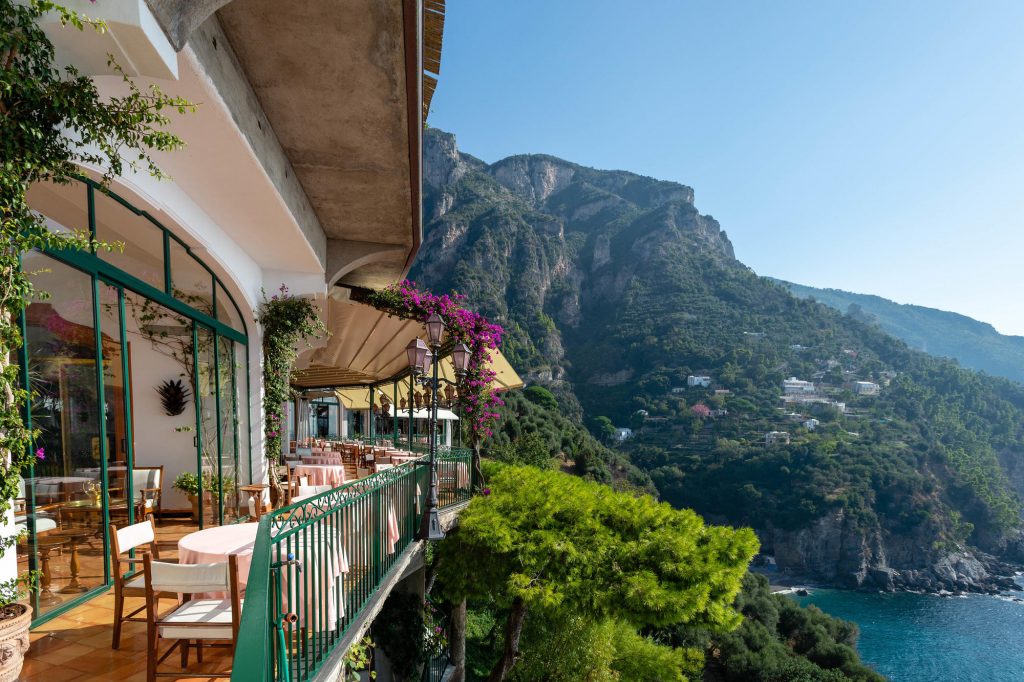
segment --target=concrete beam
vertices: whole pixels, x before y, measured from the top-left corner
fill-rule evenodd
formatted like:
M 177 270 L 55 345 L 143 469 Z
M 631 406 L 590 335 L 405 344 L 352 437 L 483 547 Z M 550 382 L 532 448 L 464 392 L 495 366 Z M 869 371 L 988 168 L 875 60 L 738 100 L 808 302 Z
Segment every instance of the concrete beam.
M 168 39 L 176 51 L 182 51 L 193 31 L 201 25 L 215 12 L 232 0 L 145 0 L 156 17 Z
M 397 258 L 404 258 L 407 252 L 405 246 L 335 239 L 327 239 L 326 256 L 326 284 L 331 285 L 336 284 L 347 275 L 364 266 L 371 264 L 392 261 Z
M 225 104 L 234 122 L 247 141 L 255 158 L 262 167 L 316 255 L 321 267 L 326 265 L 326 236 L 318 218 L 254 91 L 215 16 L 211 16 L 200 26 L 191 33 L 188 46 Z

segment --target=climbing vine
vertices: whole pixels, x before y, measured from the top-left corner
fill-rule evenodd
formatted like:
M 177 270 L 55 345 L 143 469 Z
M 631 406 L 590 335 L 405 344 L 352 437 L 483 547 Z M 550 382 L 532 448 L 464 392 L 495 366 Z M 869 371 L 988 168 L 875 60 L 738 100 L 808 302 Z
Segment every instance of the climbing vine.
M 15 356 L 24 343 L 19 325 L 23 309 L 33 300 L 46 299 L 46 293 L 34 289 L 30 273 L 21 269 L 21 254 L 30 250 L 118 248 L 97 243 L 86 233 L 59 234 L 48 231 L 44 217 L 32 211 L 25 198 L 29 187 L 38 182 L 72 183 L 85 166 L 99 170 L 104 187 L 127 167 L 163 177 L 149 152 L 174 150 L 184 146 L 181 139 L 164 129 L 170 121 L 166 112 L 187 113 L 196 107 L 182 98 L 168 96 L 155 86 L 141 91 L 110 58 L 109 66 L 123 77 L 128 94 L 103 98 L 92 79 L 79 73 L 73 66 L 57 68 L 53 46 L 36 22 L 47 12 L 56 12 L 65 26 L 105 32 L 105 25 L 45 0 L 0 0 L 0 515 L 8 513 L 17 494 L 20 472 L 45 456 L 43 449 L 31 447 L 36 433 L 26 426 L 23 416 L 31 394 L 22 384 Z M 18 537 L 0 540 L 0 553 L 12 548 Z M 3 583 L 3 602 L 12 594 L 12 583 Z
M 428 291 L 420 291 L 414 282 L 404 281 L 370 293 L 366 297 L 366 303 L 393 316 L 425 322 L 431 314 L 436 313 L 444 320 L 448 344 L 466 343 L 471 352 L 468 373 L 458 394 L 459 407 L 467 422 L 474 453 L 475 480 L 479 483 L 483 481 L 479 460 L 479 447 L 483 440 L 493 434 L 493 429 L 500 415 L 496 409 L 504 404 L 499 391 L 494 388 L 495 373 L 490 367 L 491 351 L 497 350 L 504 332 L 502 327 L 489 321 L 483 316 L 462 306 L 464 295 L 436 295 Z
M 324 337 L 327 331 L 312 300 L 291 295 L 287 287 L 283 284 L 277 293 L 268 300 L 265 294 L 257 314 L 257 320 L 263 328 L 263 355 L 265 456 L 274 463 L 278 460 L 282 451 L 282 439 L 285 426 L 284 421 L 283 406 L 292 396 L 290 380 L 297 354 L 298 341 Z M 275 465 L 270 467 L 270 482 L 276 499 L 280 499 L 283 494 Z

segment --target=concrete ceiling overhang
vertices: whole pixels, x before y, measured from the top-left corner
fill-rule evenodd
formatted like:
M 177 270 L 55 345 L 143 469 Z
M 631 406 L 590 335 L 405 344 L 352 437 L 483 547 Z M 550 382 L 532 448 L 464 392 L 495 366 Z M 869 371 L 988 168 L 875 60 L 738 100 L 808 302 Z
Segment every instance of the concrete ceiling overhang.
M 288 4 L 275 0 L 248 0 L 227 3 L 215 13 L 315 212 L 327 238 L 327 282 L 378 288 L 403 278 L 421 240 L 420 154 L 422 130 L 422 10 L 417 0 L 307 0 Z
M 288 4 L 276 0 L 145 0 L 175 50 L 181 50 L 205 22 L 209 34 L 223 32 L 326 236 L 326 283 L 378 288 L 403 278 L 421 243 L 421 166 L 422 128 L 439 73 L 445 9 L 445 0 L 304 0 Z

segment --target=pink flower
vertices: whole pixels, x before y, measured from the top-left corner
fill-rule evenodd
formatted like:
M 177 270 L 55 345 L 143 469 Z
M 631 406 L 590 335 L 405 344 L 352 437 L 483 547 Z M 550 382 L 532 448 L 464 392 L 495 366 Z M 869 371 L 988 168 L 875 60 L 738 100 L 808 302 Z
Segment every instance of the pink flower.
M 38 460 L 44 460 L 45 458 L 45 451 L 43 447 L 41 447 L 36 450 L 35 455 L 36 456 Z

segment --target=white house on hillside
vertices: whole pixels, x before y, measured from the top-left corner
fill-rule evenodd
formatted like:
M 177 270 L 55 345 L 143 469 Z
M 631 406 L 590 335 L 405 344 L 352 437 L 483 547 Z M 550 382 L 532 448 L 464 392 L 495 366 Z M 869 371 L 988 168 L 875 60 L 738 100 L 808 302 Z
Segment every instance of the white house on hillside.
M 862 395 L 869 396 L 878 395 L 880 391 L 880 387 L 877 383 L 865 381 L 857 381 L 853 383 L 853 392 L 858 395 Z
M 711 383 L 711 377 L 707 376 L 689 375 L 687 378 L 687 385 L 690 387 L 709 387 Z
M 788 394 L 811 393 L 815 393 L 815 386 L 813 382 L 800 380 L 795 377 L 792 377 L 783 381 L 783 389 L 784 393 Z

